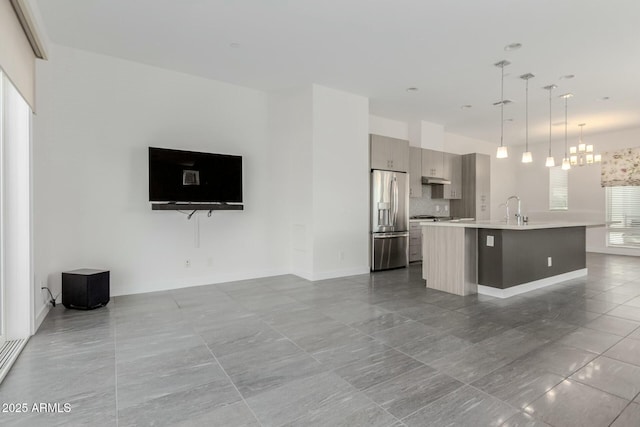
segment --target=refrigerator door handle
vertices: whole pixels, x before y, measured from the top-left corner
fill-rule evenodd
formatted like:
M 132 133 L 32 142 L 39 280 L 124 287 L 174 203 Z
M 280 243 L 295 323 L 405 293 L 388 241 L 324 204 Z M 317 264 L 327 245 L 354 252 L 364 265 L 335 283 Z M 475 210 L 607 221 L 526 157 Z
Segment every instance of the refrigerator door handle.
M 377 233 L 373 235 L 374 240 L 375 239 L 387 239 L 401 237 L 407 237 L 409 236 L 409 232 L 403 232 L 401 233 Z
M 397 178 L 394 174 L 393 181 L 393 217 L 392 226 L 395 228 L 397 224 L 398 209 L 399 201 L 399 191 L 397 182 Z
M 389 201 L 387 214 L 387 223 L 384 225 L 388 227 L 393 226 L 394 218 L 393 220 L 394 205 L 393 182 L 394 176 L 392 175 L 389 180 L 385 192 L 387 196 Z

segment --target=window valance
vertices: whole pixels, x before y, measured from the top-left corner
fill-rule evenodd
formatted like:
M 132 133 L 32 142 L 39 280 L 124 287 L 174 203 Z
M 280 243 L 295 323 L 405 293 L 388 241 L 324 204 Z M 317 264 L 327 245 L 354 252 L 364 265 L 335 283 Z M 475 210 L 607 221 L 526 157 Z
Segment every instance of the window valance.
M 640 186 L 640 147 L 634 148 L 627 148 L 615 151 L 605 152 L 602 155 L 601 172 L 601 187 L 632 186 Z
M 33 18 L 25 0 L 0 0 L 0 67 L 8 77 L 21 95 L 35 112 L 35 57 L 43 59 L 47 58 L 43 46 L 38 36 Z

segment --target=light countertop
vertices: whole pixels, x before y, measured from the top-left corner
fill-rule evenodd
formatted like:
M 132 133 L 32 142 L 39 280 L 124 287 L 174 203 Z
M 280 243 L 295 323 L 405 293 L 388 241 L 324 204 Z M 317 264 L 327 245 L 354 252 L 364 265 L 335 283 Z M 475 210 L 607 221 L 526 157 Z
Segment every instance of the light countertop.
M 432 221 L 431 219 L 427 220 L 423 218 L 409 218 L 409 222 L 423 222 Z M 451 217 L 440 217 L 443 218 L 442 221 L 447 220 Z
M 422 226 L 449 227 L 480 228 L 489 229 L 523 230 L 545 229 L 554 228 L 579 227 L 591 227 L 604 226 L 604 223 L 581 221 L 583 222 L 540 222 L 530 221 L 529 223 L 522 225 L 517 225 L 515 222 L 511 223 L 507 223 L 503 221 L 478 221 L 454 220 L 450 221 L 430 222 L 426 221 L 419 224 Z

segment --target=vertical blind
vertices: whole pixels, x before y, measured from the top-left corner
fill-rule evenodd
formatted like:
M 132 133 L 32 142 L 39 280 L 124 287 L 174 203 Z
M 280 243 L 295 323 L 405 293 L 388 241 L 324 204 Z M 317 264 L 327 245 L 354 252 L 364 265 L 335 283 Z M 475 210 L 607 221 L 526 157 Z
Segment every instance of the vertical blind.
M 636 186 L 606 187 L 607 225 L 607 246 L 620 247 L 640 248 L 640 187 Z
M 559 166 L 549 168 L 549 210 L 568 210 L 568 171 L 563 169 Z
M 1 246 L 3 262 L 0 266 L 3 279 L 2 287 L 3 292 L 1 304 L 5 336 L 10 339 L 20 339 L 29 337 L 33 332 L 32 327 L 34 317 L 34 299 L 30 292 L 33 285 L 33 273 L 31 265 L 32 237 L 30 215 L 33 211 L 31 200 L 32 195 L 31 186 L 32 180 L 31 155 L 31 123 L 32 113 L 26 101 L 3 72 L 2 72 L 0 102 L 0 180 L 3 184 L 0 190 L 0 198 L 2 202 L 2 214 L 0 218 Z

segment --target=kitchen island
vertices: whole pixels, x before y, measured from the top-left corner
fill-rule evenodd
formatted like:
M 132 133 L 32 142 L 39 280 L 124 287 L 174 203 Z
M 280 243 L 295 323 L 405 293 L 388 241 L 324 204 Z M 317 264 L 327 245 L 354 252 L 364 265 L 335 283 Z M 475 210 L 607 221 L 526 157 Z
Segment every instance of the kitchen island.
M 587 226 L 599 226 L 604 224 L 564 222 L 551 223 L 533 222 L 522 225 L 491 221 L 451 221 L 447 222 L 422 222 L 423 277 L 427 287 L 459 295 L 478 293 L 504 298 L 574 278 L 587 275 L 585 238 Z

